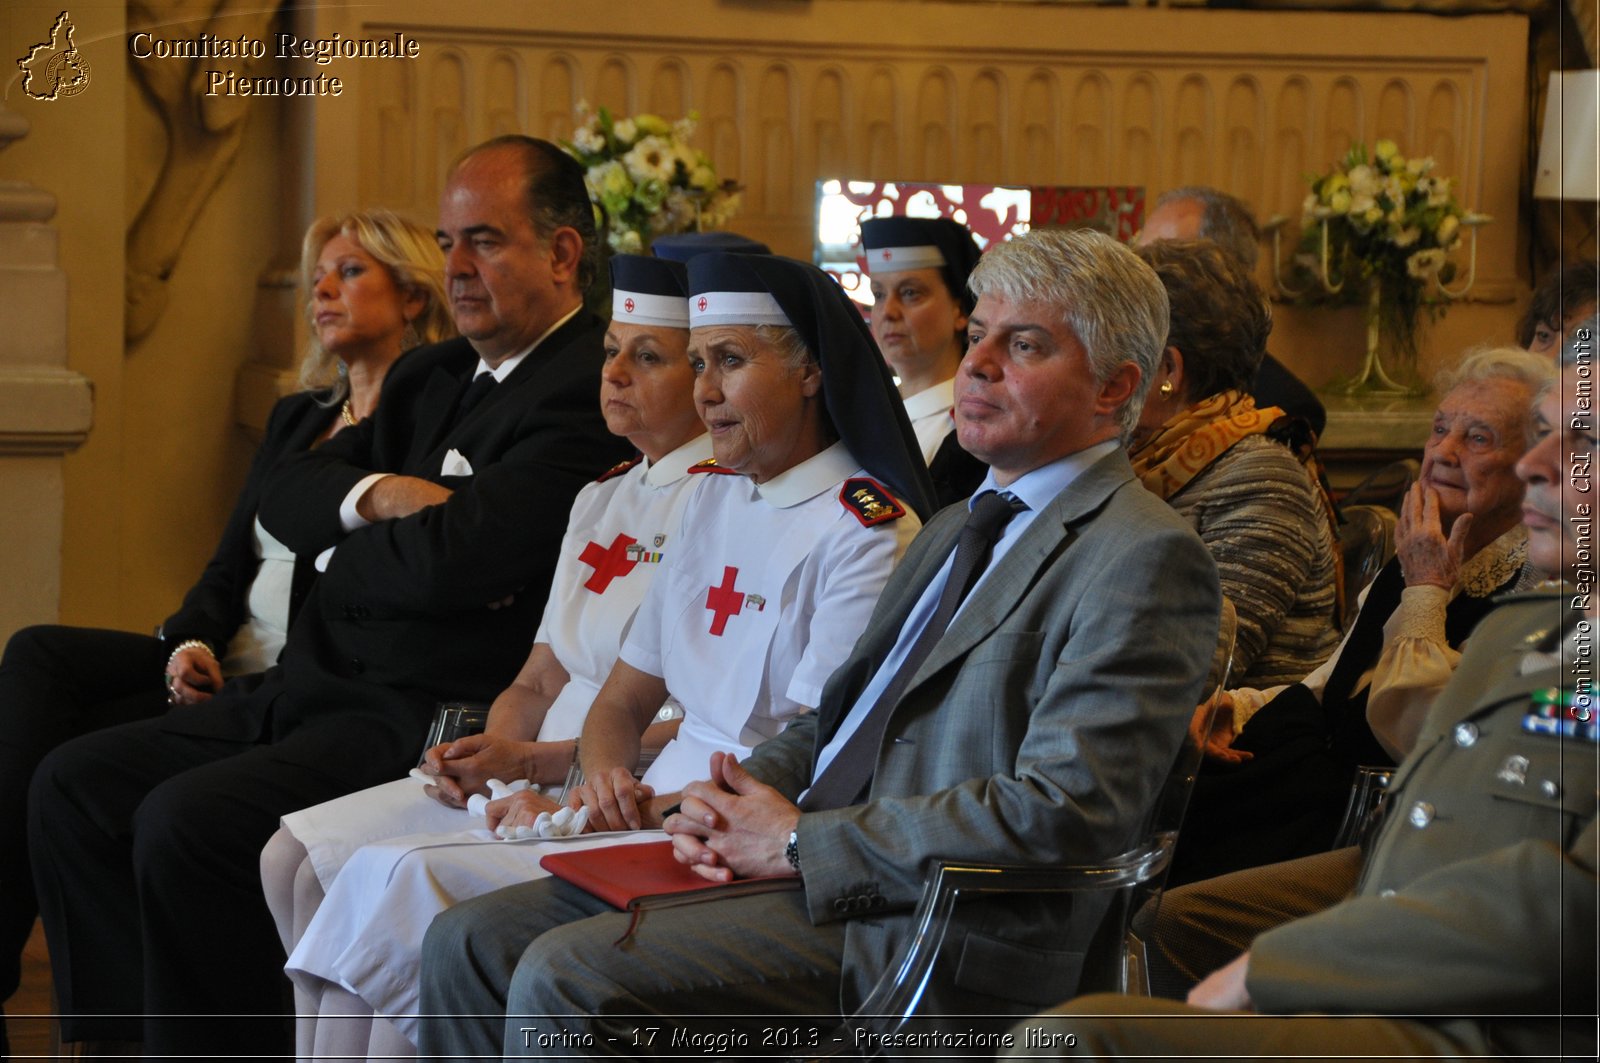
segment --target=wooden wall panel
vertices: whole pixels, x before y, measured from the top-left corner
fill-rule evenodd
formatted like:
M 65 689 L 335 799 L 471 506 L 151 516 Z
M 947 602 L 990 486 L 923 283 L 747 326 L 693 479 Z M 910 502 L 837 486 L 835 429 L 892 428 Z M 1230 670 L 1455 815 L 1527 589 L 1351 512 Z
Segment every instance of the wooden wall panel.
M 317 12 L 318 33 L 375 38 L 401 31 L 418 39 L 423 57 L 415 64 L 346 63 L 351 99 L 318 105 L 318 157 L 337 158 L 348 174 L 315 175 L 316 210 L 335 198 L 380 202 L 430 219 L 445 165 L 470 143 L 515 128 L 552 138 L 570 135 L 579 101 L 625 113 L 647 107 L 672 118 L 693 109 L 701 116 L 697 139 L 723 175 L 748 187 L 737 228 L 792 254 L 807 254 L 814 182 L 821 177 L 1143 185 L 1150 196 L 1183 183 L 1213 183 L 1251 202 L 1260 217 L 1298 214 L 1308 172 L 1323 170 L 1352 143 L 1391 136 L 1407 154 L 1433 153 L 1471 206 L 1500 219 L 1483 233 L 1476 297 L 1506 300 L 1514 290 L 1517 172 L 1503 161 L 1522 157 L 1525 21 L 1512 15 L 1443 19 L 1407 15 L 1279 13 L 819 0 L 803 5 L 726 5 L 713 0 L 633 0 L 625 29 L 593 21 L 590 5 L 554 0 L 529 8 L 463 0 L 449 8 L 419 0 L 403 0 L 380 8 L 340 7 Z

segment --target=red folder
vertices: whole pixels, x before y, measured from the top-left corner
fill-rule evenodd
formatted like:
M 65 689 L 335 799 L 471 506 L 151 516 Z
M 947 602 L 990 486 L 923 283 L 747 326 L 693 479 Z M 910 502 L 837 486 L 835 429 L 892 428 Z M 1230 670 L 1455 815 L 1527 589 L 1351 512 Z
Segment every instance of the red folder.
M 709 882 L 675 858 L 671 840 L 590 848 L 571 852 L 555 852 L 540 859 L 542 868 L 625 912 L 770 891 L 799 888 L 802 880 L 792 875 L 755 877 L 720 883 Z

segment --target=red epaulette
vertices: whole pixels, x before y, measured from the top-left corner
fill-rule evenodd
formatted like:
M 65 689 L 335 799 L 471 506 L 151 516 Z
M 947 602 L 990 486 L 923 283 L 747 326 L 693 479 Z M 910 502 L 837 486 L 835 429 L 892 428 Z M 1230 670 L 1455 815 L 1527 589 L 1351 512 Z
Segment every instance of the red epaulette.
M 742 475 L 737 470 L 720 466 L 715 459 L 710 458 L 691 466 L 687 471 L 692 474 L 703 473 L 712 473 L 728 475 Z
M 906 510 L 883 485 L 870 478 L 863 477 L 849 479 L 842 485 L 839 497 L 841 504 L 856 516 L 864 526 L 870 527 L 898 519 L 906 515 Z
M 595 479 L 594 483 L 602 483 L 621 475 L 625 473 L 643 461 L 642 457 L 636 457 L 618 463 L 603 473 Z

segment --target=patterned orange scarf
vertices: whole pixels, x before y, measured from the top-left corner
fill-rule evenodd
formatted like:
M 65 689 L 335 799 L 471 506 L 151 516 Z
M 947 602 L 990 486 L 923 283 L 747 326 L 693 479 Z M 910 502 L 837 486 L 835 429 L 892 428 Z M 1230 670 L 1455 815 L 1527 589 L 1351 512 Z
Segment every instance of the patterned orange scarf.
M 1342 616 L 1344 591 L 1338 529 L 1338 516 L 1309 430 L 1278 407 L 1257 408 L 1253 397 L 1233 388 L 1202 400 L 1177 413 L 1129 457 L 1134 470 L 1145 487 L 1164 500 L 1171 498 L 1233 445 L 1251 435 L 1264 434 L 1286 445 L 1307 471 L 1318 493 L 1335 548 L 1337 615 Z
M 1253 397 L 1233 388 L 1199 401 L 1176 414 L 1130 456 L 1135 472 L 1147 488 L 1164 500 L 1175 494 L 1237 442 L 1251 435 L 1263 434 L 1286 414 L 1280 407 L 1257 408 Z

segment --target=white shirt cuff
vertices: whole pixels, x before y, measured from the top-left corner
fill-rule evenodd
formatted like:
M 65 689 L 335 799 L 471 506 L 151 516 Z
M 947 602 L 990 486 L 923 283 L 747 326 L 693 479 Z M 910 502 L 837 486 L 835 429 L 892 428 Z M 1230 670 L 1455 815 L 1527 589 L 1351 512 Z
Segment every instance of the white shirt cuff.
M 372 523 L 360 515 L 357 509 L 358 503 L 368 490 L 377 482 L 392 475 L 388 473 L 373 473 L 365 477 L 354 486 L 342 502 L 340 509 L 340 521 L 343 532 L 349 533 Z M 319 571 L 323 568 L 319 564 Z
M 337 547 L 328 547 L 317 555 L 313 562 L 315 571 L 319 573 L 325 572 Z

